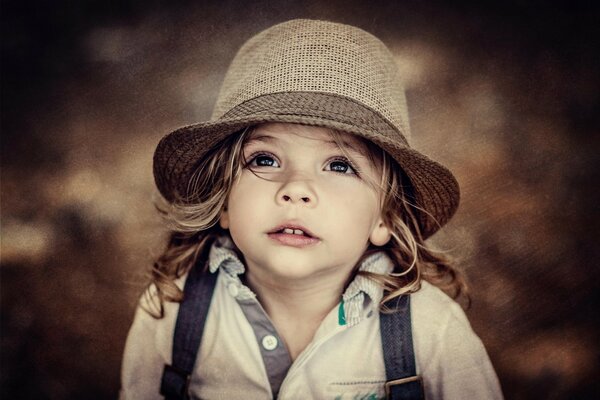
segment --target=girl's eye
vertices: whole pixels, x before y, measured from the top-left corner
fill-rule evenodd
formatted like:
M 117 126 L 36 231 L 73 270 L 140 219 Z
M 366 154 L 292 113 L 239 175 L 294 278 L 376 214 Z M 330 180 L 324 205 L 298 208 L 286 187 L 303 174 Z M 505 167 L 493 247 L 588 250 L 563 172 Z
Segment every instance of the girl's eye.
M 279 167 L 279 164 L 274 157 L 271 156 L 266 154 L 261 154 L 254 156 L 247 164 L 247 166 L 252 167 Z
M 343 160 L 338 159 L 331 161 L 328 165 L 328 170 L 339 173 L 344 174 L 350 174 L 357 175 L 357 172 L 352 166 L 348 160 Z

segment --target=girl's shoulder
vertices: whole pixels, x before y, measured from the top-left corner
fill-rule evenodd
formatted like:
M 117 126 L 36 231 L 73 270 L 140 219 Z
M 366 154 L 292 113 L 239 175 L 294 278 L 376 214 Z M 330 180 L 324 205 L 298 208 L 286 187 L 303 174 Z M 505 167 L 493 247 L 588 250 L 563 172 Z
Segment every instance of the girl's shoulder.
M 456 302 L 439 288 L 425 280 L 422 280 L 420 289 L 411 294 L 411 301 L 420 305 L 425 305 L 446 308 L 453 308 L 456 306 L 461 307 Z
M 447 330 L 450 325 L 455 329 L 462 329 L 470 331 L 471 327 L 466 315 L 461 306 L 440 289 L 427 281 L 423 281 L 419 290 L 411 295 L 411 310 L 414 328 L 420 331 L 426 331 L 431 334 L 440 333 Z
M 427 398 L 468 398 L 503 399 L 497 378 L 482 341 L 473 330 L 463 309 L 440 289 L 427 282 L 423 282 L 420 290 L 411 295 L 411 312 L 413 332 L 413 340 L 418 373 L 424 378 Z

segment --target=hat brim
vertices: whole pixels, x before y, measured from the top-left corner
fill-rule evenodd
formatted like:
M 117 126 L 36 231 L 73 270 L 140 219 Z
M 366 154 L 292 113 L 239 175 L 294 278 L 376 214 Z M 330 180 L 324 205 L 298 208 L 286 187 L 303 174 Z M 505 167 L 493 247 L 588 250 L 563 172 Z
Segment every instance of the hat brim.
M 188 183 L 199 162 L 208 151 L 230 135 L 248 126 L 269 122 L 286 122 L 325 127 L 357 135 L 371 141 L 383 149 L 396 160 L 410 181 L 422 236 L 426 238 L 432 235 L 452 217 L 458 206 L 460 197 L 459 186 L 452 173 L 445 167 L 410 147 L 401 132 L 379 114 L 354 100 L 342 96 L 316 92 L 283 92 L 256 97 L 235 107 L 222 117 L 216 120 L 182 127 L 166 135 L 159 143 L 154 155 L 154 175 L 156 184 L 163 197 L 170 202 L 189 202 Z

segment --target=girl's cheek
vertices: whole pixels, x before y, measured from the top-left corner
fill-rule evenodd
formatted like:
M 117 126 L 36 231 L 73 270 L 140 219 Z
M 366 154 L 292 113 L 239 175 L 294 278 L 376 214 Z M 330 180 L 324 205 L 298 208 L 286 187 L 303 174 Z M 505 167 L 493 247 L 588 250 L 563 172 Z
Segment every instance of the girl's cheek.
M 368 198 L 377 198 L 377 192 L 371 187 L 367 185 L 365 181 L 360 180 L 359 178 L 349 176 L 347 177 L 337 177 L 337 179 L 327 179 L 322 181 L 320 186 L 321 190 L 329 193 L 338 197 L 343 197 L 352 198 L 356 196 Z

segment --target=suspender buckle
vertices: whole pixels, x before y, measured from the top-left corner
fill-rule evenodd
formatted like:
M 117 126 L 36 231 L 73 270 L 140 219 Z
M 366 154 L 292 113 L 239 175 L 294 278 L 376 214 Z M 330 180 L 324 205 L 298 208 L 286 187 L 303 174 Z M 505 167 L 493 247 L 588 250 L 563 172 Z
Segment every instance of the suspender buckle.
M 424 399 L 424 393 L 422 379 L 419 375 L 388 381 L 384 384 L 386 399 Z M 403 388 L 399 388 L 402 384 Z
M 165 364 L 162 377 L 160 390 L 160 394 L 164 396 L 168 399 L 188 399 L 188 389 L 191 377 L 188 372 L 171 365 Z

